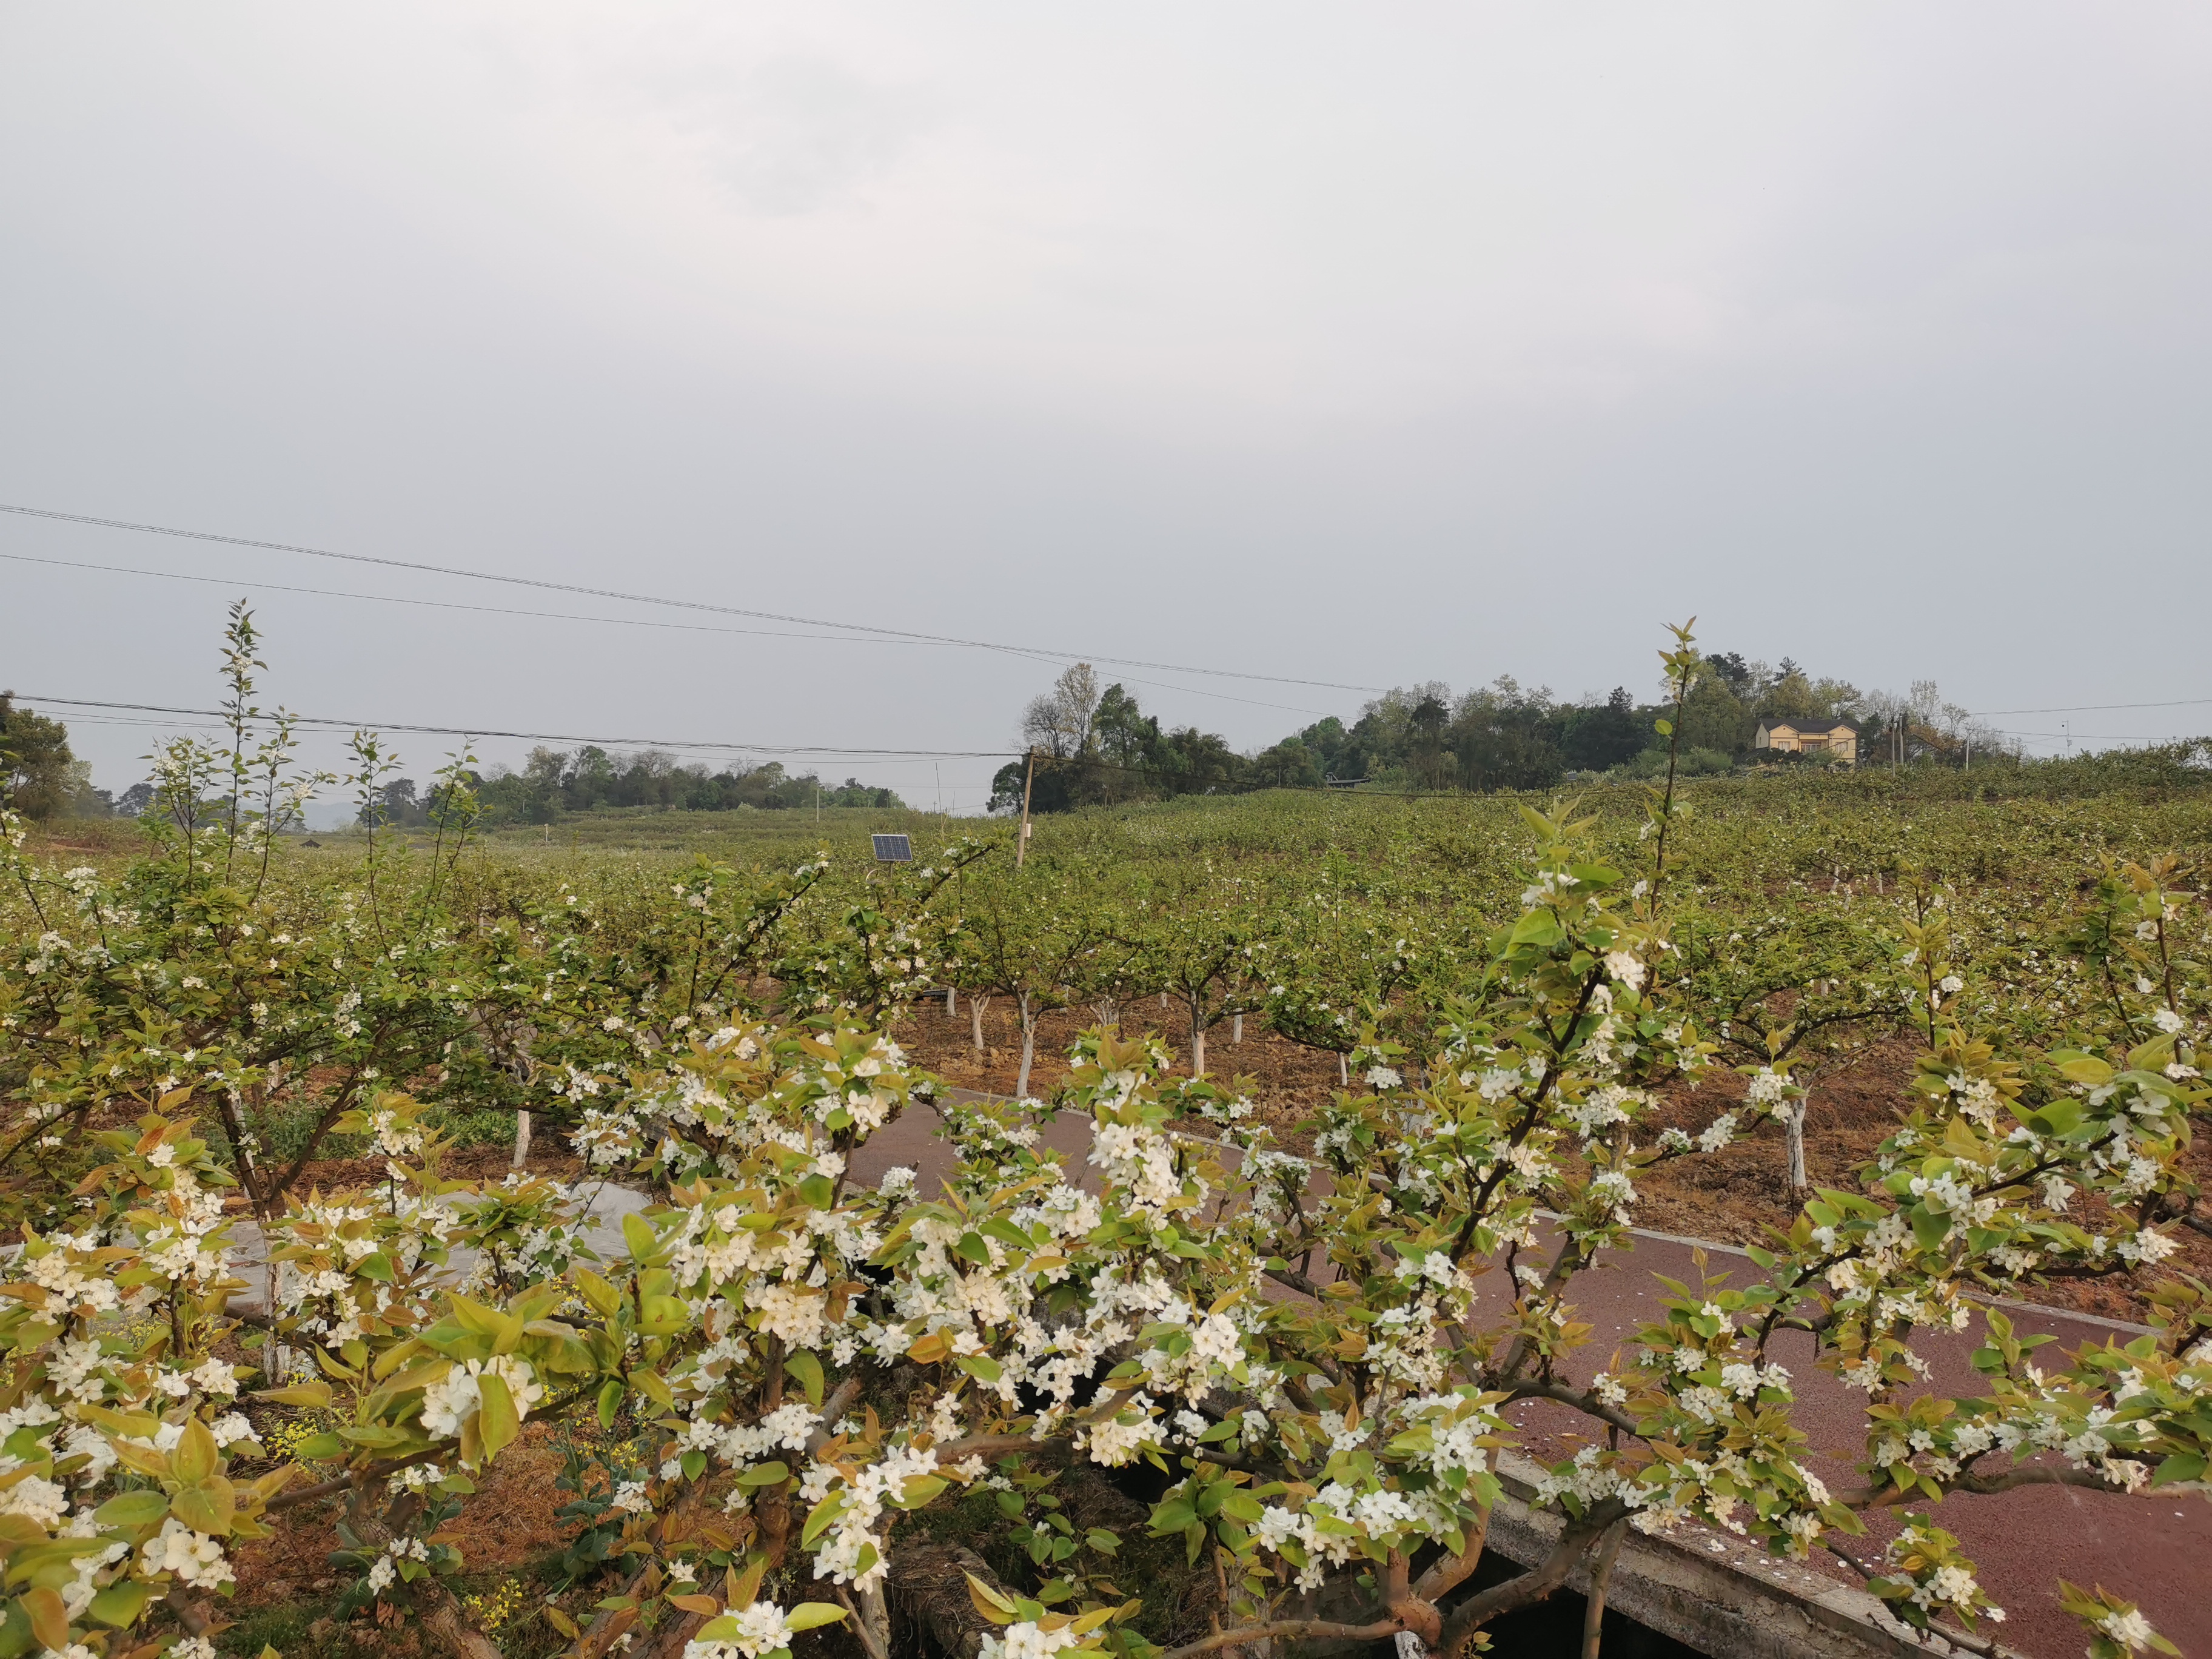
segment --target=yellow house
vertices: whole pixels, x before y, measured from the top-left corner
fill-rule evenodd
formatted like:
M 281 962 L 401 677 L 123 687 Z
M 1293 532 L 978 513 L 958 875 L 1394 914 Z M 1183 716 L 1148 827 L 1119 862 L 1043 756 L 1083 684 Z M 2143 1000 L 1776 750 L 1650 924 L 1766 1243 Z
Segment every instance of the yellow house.
M 1832 761 L 1856 764 L 1857 731 L 1847 720 L 1808 718 L 1790 720 L 1764 719 L 1759 723 L 1753 739 L 1753 748 L 1820 757 Z

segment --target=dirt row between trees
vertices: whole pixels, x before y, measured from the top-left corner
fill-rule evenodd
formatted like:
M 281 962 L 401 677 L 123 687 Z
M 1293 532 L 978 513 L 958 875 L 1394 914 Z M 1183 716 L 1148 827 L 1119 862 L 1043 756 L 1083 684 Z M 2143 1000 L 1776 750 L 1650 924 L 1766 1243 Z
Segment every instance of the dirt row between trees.
M 1719 1152 L 1672 1161 L 1639 1181 L 1635 1219 L 1640 1226 L 1739 1246 L 1769 1243 L 1767 1229 L 1787 1228 L 1802 1207 L 1788 1187 L 1781 1128 L 1770 1121 Z M 1897 1124 L 1919 1048 L 1900 1037 L 1871 1048 L 1813 1084 L 1806 1132 L 1808 1169 L 1814 1183 L 1856 1189 L 1856 1171 Z M 1311 1141 L 1296 1125 L 1328 1102 L 1339 1085 L 1336 1056 L 1287 1042 L 1252 1018 L 1237 1043 L 1225 1022 L 1207 1035 L 1208 1073 L 1220 1081 L 1248 1076 L 1252 1099 L 1287 1152 L 1308 1152 Z M 956 1086 L 1007 1096 L 1014 1091 L 1020 1050 L 1019 1024 L 1004 999 L 994 1000 L 983 1012 L 984 1052 L 979 1058 L 973 1046 L 970 1009 L 965 998 L 949 1018 L 938 1001 L 927 1002 L 894 1030 L 897 1039 L 927 1066 Z M 2184 1228 L 2175 1235 L 2181 1251 L 2150 1273 L 2021 1287 L 2020 1295 L 2043 1305 L 2138 1322 L 2149 1317 L 2143 1289 L 2177 1273 L 2212 1279 L 2212 1238 Z M 1717 1066 L 1695 1088 L 1670 1089 L 1649 1133 L 1680 1126 L 1693 1133 L 1744 1096 L 1743 1079 Z M 1066 1074 L 1066 1052 L 1075 1035 L 1097 1022 L 1093 1010 L 1081 1007 L 1042 1017 L 1029 1092 L 1047 1099 Z M 1180 1012 L 1148 998 L 1122 1012 L 1126 1029 L 1151 1030 L 1170 1043 L 1181 1071 L 1188 1066 L 1188 1022 Z M 2200 1182 L 2212 1186 L 2212 1146 L 2201 1141 L 2185 1156 L 2184 1167 Z M 2081 1200 L 2083 1224 L 2093 1226 L 2106 1213 L 2100 1200 Z

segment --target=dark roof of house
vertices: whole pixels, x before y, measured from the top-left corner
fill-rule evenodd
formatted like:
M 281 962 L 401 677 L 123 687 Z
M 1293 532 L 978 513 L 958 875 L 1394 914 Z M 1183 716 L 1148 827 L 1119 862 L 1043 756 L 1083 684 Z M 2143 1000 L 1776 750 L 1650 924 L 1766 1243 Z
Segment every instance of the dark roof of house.
M 1759 723 L 1761 729 L 1770 731 L 1780 727 L 1786 727 L 1801 735 L 1809 733 L 1830 733 L 1838 729 L 1849 730 L 1856 733 L 1859 727 L 1852 720 L 1840 718 L 1808 717 L 1764 717 Z

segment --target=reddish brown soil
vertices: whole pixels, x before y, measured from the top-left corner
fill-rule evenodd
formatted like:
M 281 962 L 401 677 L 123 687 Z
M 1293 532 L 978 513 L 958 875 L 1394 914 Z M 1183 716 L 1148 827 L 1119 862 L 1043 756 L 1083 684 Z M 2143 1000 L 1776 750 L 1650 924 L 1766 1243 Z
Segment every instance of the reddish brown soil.
M 471 1583 L 523 1571 L 565 1542 L 571 1530 L 555 1516 L 572 1495 L 554 1486 L 562 1463 L 550 1427 L 531 1423 L 516 1443 L 484 1473 L 459 1517 L 437 1534 L 459 1547 Z M 222 1612 L 234 1622 L 259 1608 L 323 1600 L 346 1588 L 351 1575 L 329 1565 L 330 1553 L 344 1547 L 336 1530 L 344 1511 L 337 1499 L 285 1513 L 270 1538 L 240 1547 L 234 1557 L 240 1589 Z M 380 1631 L 364 1613 L 341 1632 L 334 1620 L 319 1620 L 313 1635 L 320 1653 L 383 1656 L 443 1652 L 441 1644 L 404 1628 Z M 588 1595 L 572 1597 L 576 1615 L 587 1618 Z M 532 1589 L 528 1605 L 537 1605 L 543 1591 Z
M 1770 1243 L 1769 1228 L 1786 1228 L 1799 1211 L 1788 1189 L 1782 1131 L 1770 1121 L 1721 1152 L 1675 1160 L 1639 1183 L 1638 1225 L 1737 1245 Z M 1806 1134 L 1808 1175 L 1815 1184 L 1852 1188 L 1857 1170 L 1894 1126 L 1917 1049 L 1902 1039 L 1875 1046 L 1814 1085 Z M 1305 1149 L 1293 1126 L 1327 1099 L 1337 1085 L 1336 1057 L 1286 1042 L 1253 1019 L 1241 1044 L 1232 1044 L 1226 1022 L 1207 1036 L 1208 1072 L 1223 1079 L 1249 1074 L 1254 1098 L 1293 1151 Z M 1012 1092 L 1019 1060 L 1019 1030 L 1011 1009 L 996 1001 L 985 1010 L 985 1054 L 975 1054 L 965 1000 L 950 1020 L 937 1004 L 926 1004 L 896 1034 L 924 1066 L 960 1087 Z M 2212 1239 L 2185 1230 L 2177 1235 L 2182 1252 L 2148 1273 L 2021 1286 L 2014 1294 L 2039 1304 L 2141 1322 L 2149 1316 L 2143 1290 L 2178 1273 L 2212 1279 Z M 1096 1020 L 1087 1007 L 1047 1016 L 1041 1021 L 1030 1093 L 1046 1099 L 1066 1073 L 1066 1050 L 1073 1036 Z M 1698 1089 L 1672 1091 L 1653 1128 L 1678 1125 L 1695 1133 L 1743 1095 L 1742 1079 L 1723 1071 Z M 1161 1010 L 1154 999 L 1125 1010 L 1127 1028 L 1150 1027 L 1171 1044 L 1180 1069 L 1188 1065 L 1188 1021 L 1176 1009 Z M 2185 1167 L 2199 1182 L 2212 1182 L 2212 1148 L 2201 1143 L 2185 1156 Z M 2110 1217 L 2100 1202 L 2076 1199 L 2076 1218 L 2092 1228 Z
M 386 1180 L 385 1159 L 373 1158 L 317 1159 L 307 1165 L 293 1190 L 301 1195 L 318 1188 L 327 1194 L 345 1189 L 379 1187 Z M 512 1151 L 509 1146 L 477 1145 L 447 1152 L 440 1163 L 440 1173 L 445 1179 L 498 1182 L 511 1171 Z M 526 1167 L 528 1173 L 572 1182 L 584 1173 L 585 1166 L 568 1147 L 566 1135 L 556 1129 L 534 1134 Z M 233 1208 L 244 1206 L 243 1197 L 233 1197 Z

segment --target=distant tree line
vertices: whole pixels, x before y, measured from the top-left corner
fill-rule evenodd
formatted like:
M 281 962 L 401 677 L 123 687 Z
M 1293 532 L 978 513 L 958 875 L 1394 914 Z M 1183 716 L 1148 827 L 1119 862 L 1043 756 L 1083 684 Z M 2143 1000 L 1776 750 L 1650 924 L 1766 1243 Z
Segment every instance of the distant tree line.
M 1460 694 L 1441 681 L 1395 690 L 1365 704 L 1352 724 L 1331 715 L 1257 752 L 1240 756 L 1223 737 L 1191 727 L 1164 729 L 1121 684 L 1100 689 L 1095 670 L 1078 663 L 1027 707 L 1020 739 L 1036 761 L 1012 760 L 994 778 L 993 809 L 1018 811 L 1026 783 L 1035 811 L 1255 788 L 1341 787 L 1418 791 L 1543 790 L 1576 774 L 1647 774 L 1664 768 L 1668 742 L 1656 730 L 1672 708 L 1616 686 L 1608 696 L 1567 702 L 1506 677 Z M 1916 682 L 1910 695 L 1863 694 L 1846 680 L 1814 677 L 1786 657 L 1776 667 L 1733 652 L 1708 656 L 1681 712 L 1680 764 L 1691 774 L 1723 772 L 1754 758 L 1753 738 L 1761 720 L 1847 720 L 1859 731 L 1862 762 L 2008 758 L 2007 741 L 1939 696 L 1932 682 Z M 1762 763 L 1819 765 L 1824 761 L 1769 750 L 1756 751 Z
M 701 764 L 682 764 L 665 751 L 649 750 L 623 757 L 591 744 L 572 752 L 535 747 L 519 769 L 495 766 L 474 776 L 476 793 L 488 823 L 547 823 L 564 813 L 612 808 L 702 811 L 805 808 L 815 805 L 896 809 L 904 805 L 894 790 L 867 787 L 849 777 L 842 785 L 826 784 L 814 773 L 790 775 L 781 763 L 730 766 L 715 772 Z M 402 780 L 392 788 L 403 793 L 391 803 L 390 822 L 428 823 L 437 808 L 434 800 L 414 801 L 412 781 Z

